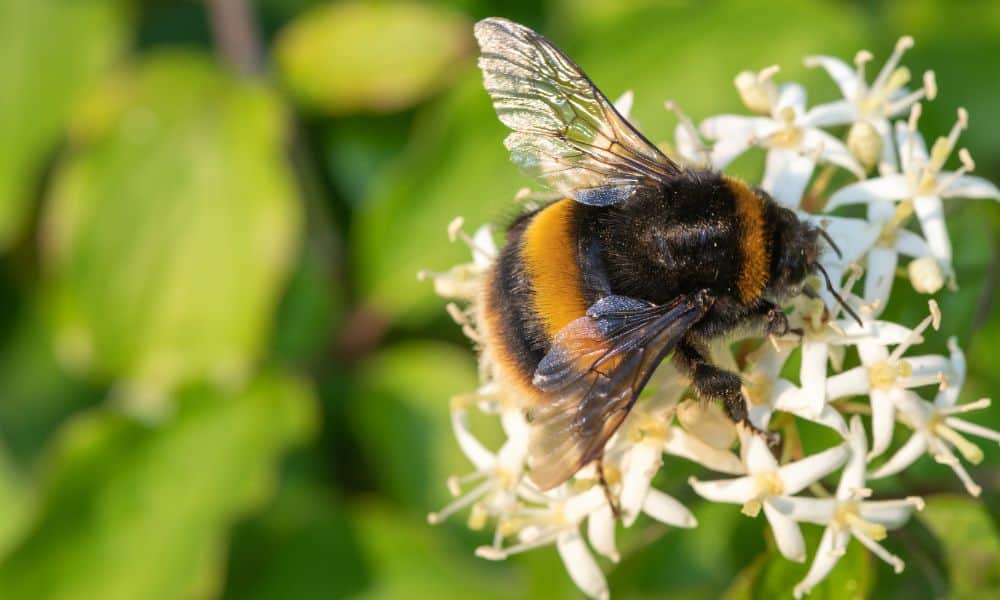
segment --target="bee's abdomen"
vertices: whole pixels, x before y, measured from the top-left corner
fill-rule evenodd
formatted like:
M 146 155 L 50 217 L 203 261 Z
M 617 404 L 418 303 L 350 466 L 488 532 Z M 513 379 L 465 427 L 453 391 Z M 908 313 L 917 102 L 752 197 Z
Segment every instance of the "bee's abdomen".
M 515 226 L 508 234 L 508 243 L 499 256 L 485 289 L 484 309 L 487 344 L 492 345 L 493 355 L 501 371 L 521 384 L 529 386 L 535 369 L 551 345 L 551 340 L 565 325 L 584 315 L 591 299 L 584 285 L 585 278 L 581 274 L 578 233 L 575 211 L 578 205 L 572 200 L 564 199 L 549 205 Z

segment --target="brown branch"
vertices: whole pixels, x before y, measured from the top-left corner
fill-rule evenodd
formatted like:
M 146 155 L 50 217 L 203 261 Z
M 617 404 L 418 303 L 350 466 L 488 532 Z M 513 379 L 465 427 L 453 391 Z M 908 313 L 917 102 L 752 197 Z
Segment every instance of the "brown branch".
M 247 74 L 257 72 L 261 66 L 259 41 L 254 16 L 246 0 L 207 0 L 214 40 L 220 55 L 239 72 Z

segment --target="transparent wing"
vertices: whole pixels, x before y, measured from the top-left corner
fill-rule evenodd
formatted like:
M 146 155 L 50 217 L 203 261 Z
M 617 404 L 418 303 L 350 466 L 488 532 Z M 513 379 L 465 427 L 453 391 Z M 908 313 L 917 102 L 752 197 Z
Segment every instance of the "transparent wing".
M 619 296 L 609 296 L 596 303 L 585 316 L 573 321 L 557 334 L 549 351 L 536 369 L 533 383 L 550 399 L 531 414 L 533 430 L 529 451 L 530 477 L 544 491 L 567 480 L 583 466 L 600 457 L 606 443 L 620 425 L 658 365 L 674 348 L 690 327 L 703 317 L 711 305 L 711 298 L 701 295 L 680 297 L 669 304 L 658 306 Z
M 571 59 L 536 32 L 505 19 L 490 18 L 476 23 L 475 34 L 481 49 L 479 63 L 486 89 L 491 96 L 499 119 L 513 131 L 505 140 L 513 161 L 527 173 L 539 177 L 555 190 L 585 204 L 605 206 L 622 202 L 643 191 L 655 191 L 679 174 L 681 168 L 668 158 L 628 123 Z

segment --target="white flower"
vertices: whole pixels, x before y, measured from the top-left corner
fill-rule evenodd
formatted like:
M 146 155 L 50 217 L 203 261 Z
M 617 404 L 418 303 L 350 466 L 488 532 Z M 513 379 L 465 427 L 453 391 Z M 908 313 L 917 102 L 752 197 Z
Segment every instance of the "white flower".
M 785 497 L 793 495 L 840 467 L 849 454 L 846 445 L 839 445 L 800 460 L 780 466 L 760 435 L 745 432 L 742 436 L 743 459 L 748 472 L 747 476 L 728 480 L 702 481 L 692 478 L 689 483 L 699 495 L 711 501 L 742 504 L 742 511 L 749 516 L 756 516 L 762 508 L 775 536 L 776 543 L 781 554 L 790 560 L 801 562 L 805 560 L 805 545 L 798 525 L 778 508 Z
M 925 452 L 931 453 L 938 462 L 950 466 L 972 496 L 978 496 L 982 490 L 971 478 L 950 448 L 954 447 L 969 463 L 978 464 L 983 458 L 983 452 L 964 437 L 962 433 L 977 436 L 1000 443 L 1000 432 L 960 419 L 956 415 L 990 407 L 990 400 L 985 398 L 966 404 L 956 404 L 965 376 L 965 357 L 953 337 L 949 342 L 952 376 L 946 377 L 932 404 L 912 393 L 905 394 L 899 401 L 900 419 L 914 429 L 913 435 L 887 462 L 870 474 L 870 478 L 881 478 L 900 472 L 911 464 Z
M 490 225 L 482 225 L 471 238 L 461 229 L 464 221 L 461 217 L 456 217 L 448 226 L 449 238 L 453 241 L 460 239 L 468 245 L 472 254 L 472 262 L 457 265 L 442 274 L 424 270 L 418 273 L 418 279 L 422 280 L 429 279 L 433 281 L 436 293 L 442 297 L 470 301 L 478 294 L 480 281 L 498 254 Z
M 685 114 L 674 101 L 666 101 L 663 106 L 669 111 L 676 114 L 678 121 L 674 133 L 675 144 L 674 153 L 683 164 L 699 168 L 709 168 L 712 163 L 711 148 L 705 144 L 698 130 L 691 119 Z
M 826 402 L 827 369 L 831 361 L 841 364 L 844 346 L 867 343 L 900 344 L 911 335 L 911 330 L 890 322 L 872 320 L 866 310 L 860 311 L 866 318 L 861 325 L 849 318 L 822 320 L 823 305 L 820 300 L 805 302 L 812 309 L 798 321 L 803 333 L 800 344 L 793 344 L 786 340 L 778 341 L 774 344 L 765 344 L 748 357 L 748 368 L 744 373 L 744 391 L 750 401 L 750 420 L 759 427 L 766 427 L 775 411 L 790 413 L 800 418 L 818 423 L 835 430 L 846 438 L 848 434 L 847 423 L 838 411 Z M 797 345 L 801 347 L 800 388 L 779 376 L 785 361 Z
M 937 90 L 933 72 L 929 71 L 924 74 L 923 87 L 908 93 L 904 87 L 910 80 L 910 70 L 898 66 L 902 54 L 913 45 L 913 39 L 907 35 L 898 40 L 893 52 L 870 86 L 866 81 L 865 66 L 873 57 L 870 52 L 863 50 L 855 54 L 854 69 L 838 58 L 827 56 L 812 56 L 805 59 L 805 65 L 824 68 L 840 89 L 844 99 L 815 107 L 809 112 L 815 126 L 829 126 L 853 124 L 848 137 L 850 147 L 852 138 L 860 138 L 857 143 L 862 147 L 869 145 L 875 150 L 869 155 L 862 150 L 861 162 L 869 167 L 878 160 L 880 173 L 895 171 L 895 156 L 889 119 L 905 112 L 914 104 L 924 98 L 933 99 Z
M 921 334 L 931 325 L 938 328 L 940 316 L 936 303 L 929 301 L 931 314 L 900 343 L 890 353 L 886 347 L 894 342 L 887 340 L 863 340 L 857 343 L 861 365 L 829 378 L 827 382 L 827 396 L 831 399 L 867 394 L 871 401 L 873 442 L 869 459 L 881 455 L 890 443 L 895 420 L 896 405 L 908 389 L 937 384 L 941 375 L 950 373 L 951 366 L 947 358 L 939 355 L 929 355 L 903 358 L 903 354 L 914 344 L 922 341 Z
M 768 149 L 765 171 L 761 186 L 783 205 L 797 208 L 816 163 L 820 161 L 835 164 L 849 170 L 858 177 L 863 177 L 863 169 L 851 155 L 844 143 L 813 125 L 806 112 L 806 91 L 799 84 L 785 84 L 774 93 L 754 93 L 752 109 L 757 110 L 767 105 L 769 116 L 753 116 L 723 115 L 707 119 L 701 123 L 701 131 L 705 137 L 715 141 L 712 151 L 712 164 L 717 169 L 722 169 L 754 144 Z M 766 83 L 777 69 L 762 71 L 759 77 Z M 737 87 L 748 77 L 745 73 L 737 77 Z
M 848 185 L 832 195 L 827 205 L 827 211 L 843 205 L 862 203 L 882 203 L 886 201 L 910 203 L 919 221 L 932 256 L 936 258 L 948 276 L 952 275 L 952 249 L 945 225 L 942 198 L 985 198 L 1000 199 L 1000 190 L 986 179 L 966 174 L 975 168 L 967 149 L 958 150 L 962 166 L 956 171 L 943 171 L 944 165 L 954 149 L 960 134 L 968 125 L 968 116 L 964 109 L 958 110 L 958 120 L 947 137 L 938 138 L 929 154 L 923 138 L 916 128 L 919 115 L 919 105 L 915 105 L 908 123 L 896 122 L 896 134 L 902 172 Z
M 509 516 L 498 527 L 498 531 L 515 536 L 518 543 L 505 547 L 498 543 L 477 548 L 476 555 L 491 560 L 502 560 L 512 555 L 551 544 L 555 545 L 570 576 L 579 588 L 591 598 L 608 598 L 609 594 L 606 579 L 579 532 L 580 525 L 586 518 L 607 505 L 602 488 L 595 486 L 579 494 L 567 494 L 567 486 L 563 486 L 555 492 L 548 494 L 549 502 L 543 508 L 523 507 Z
M 498 253 L 487 225 L 468 237 L 459 218 L 448 227 L 451 240 L 462 239 L 472 250 L 472 261 L 440 274 L 424 272 L 440 295 L 456 300 L 446 309 L 480 350 L 481 389 L 452 401 L 452 425 L 459 447 L 473 465 L 472 473 L 447 480 L 455 501 L 427 518 L 435 523 L 469 506 L 468 525 L 475 530 L 494 524 L 492 543 L 477 548 L 476 555 L 493 560 L 554 544 L 572 580 L 588 597 L 607 598 L 608 584 L 592 552 L 618 562 L 617 526 L 633 527 L 641 513 L 674 527 L 694 527 L 698 523 L 689 509 L 651 482 L 678 457 L 734 478 L 710 481 L 690 478 L 690 485 L 706 501 L 740 504 L 748 516 L 764 512 L 782 556 L 799 562 L 807 558 L 799 523 L 824 525 L 822 540 L 805 578 L 794 589 L 799 597 L 827 577 L 853 537 L 899 571 L 904 563 L 879 544 L 889 529 L 900 526 L 923 501 L 918 498 L 872 502 L 865 478 L 887 477 L 905 469 L 926 452 L 952 468 L 973 496 L 981 492 L 956 456 L 977 464 L 984 455 L 964 435 L 1000 442 L 1000 433 L 964 420 L 958 415 L 989 406 L 989 399 L 957 405 L 965 371 L 964 357 L 953 339 L 949 342 L 950 356 L 905 356 L 929 326 L 938 327 L 941 315 L 934 301 L 929 302 L 931 315 L 913 329 L 879 318 L 891 301 L 895 278 L 905 272 L 917 292 L 932 294 L 954 281 L 951 248 L 944 222 L 944 197 L 1000 198 L 1000 189 L 985 180 L 968 174 L 975 167 L 965 148 L 957 152 L 963 166 L 952 172 L 943 170 L 968 119 L 961 109 L 956 126 L 929 151 L 917 129 L 921 99 L 932 99 L 937 91 L 933 73 L 925 72 L 922 88 L 907 92 L 910 73 L 898 63 L 913 41 L 905 36 L 870 85 L 863 72 L 872 54 L 857 53 L 854 68 L 835 58 L 816 55 L 805 62 L 825 69 L 841 89 L 843 99 L 806 110 L 806 92 L 799 84 L 775 84 L 776 67 L 738 74 L 734 83 L 751 116 L 723 115 L 707 118 L 698 128 L 672 101 L 665 104 L 678 118 L 669 155 L 688 167 L 721 169 L 754 145 L 768 151 L 761 186 L 783 205 L 797 209 L 818 161 L 843 167 L 860 179 L 877 161 L 879 177 L 833 189 L 835 170 L 823 169 L 810 190 L 809 211 L 822 206 L 821 214 L 797 210 L 798 217 L 820 229 L 838 248 L 822 248 L 819 276 L 807 279 L 801 293 L 784 304 L 792 330 L 788 335 L 761 340 L 759 330 L 748 328 L 736 339 L 713 339 L 705 349 L 716 366 L 741 375 L 751 423 L 787 434 L 793 452 L 801 418 L 837 431 L 844 443 L 781 465 L 762 438 L 734 425 L 718 403 L 683 399 L 691 382 L 668 361 L 661 365 L 619 429 L 605 445 L 600 463 L 590 463 L 558 487 L 542 493 L 524 474 L 530 431 L 522 397 L 494 378 L 494 349 L 479 334 L 479 291 Z M 468 412 L 473 406 L 500 421 L 506 440 L 495 453 L 481 443 L 470 426 Z M 913 435 L 884 462 L 872 464 L 889 451 L 897 422 L 911 427 Z M 532 209 L 558 196 L 524 189 L 515 197 Z M 818 481 L 846 463 L 835 495 L 828 498 Z M 835 217 L 828 212 L 849 204 L 864 205 L 864 218 Z M 614 103 L 617 110 L 629 119 L 634 97 L 629 90 Z M 849 125 L 845 143 L 821 129 L 832 125 Z M 914 390 L 929 385 L 940 386 L 933 403 L 921 398 Z M 864 429 L 856 413 L 871 414 L 871 449 Z M 913 216 L 919 221 L 922 235 L 906 229 Z M 843 371 L 856 348 L 860 365 Z M 909 120 L 891 122 L 909 108 Z M 808 486 L 818 497 L 799 495 Z M 867 395 L 868 404 L 848 399 Z
M 473 398 L 459 396 L 452 400 L 451 417 L 453 432 L 461 450 L 474 466 L 476 470 L 462 477 L 453 477 L 448 480 L 449 490 L 457 499 L 440 511 L 428 515 L 428 521 L 432 524 L 437 524 L 463 508 L 473 504 L 473 509 L 469 519 L 469 526 L 474 529 L 483 528 L 488 518 L 500 516 L 516 507 L 518 503 L 517 490 L 521 485 L 529 485 L 521 478 L 528 450 L 529 428 L 520 409 L 507 409 L 502 413 L 501 420 L 507 440 L 498 452 L 494 453 L 485 448 L 470 431 L 467 410 Z M 461 487 L 476 484 L 471 490 L 463 494 Z
M 913 497 L 901 500 L 873 501 L 865 500 L 872 492 L 865 487 L 866 447 L 866 435 L 859 417 L 853 417 L 850 438 L 851 456 L 843 472 L 834 498 L 784 498 L 781 507 L 793 520 L 826 525 L 818 550 L 806 576 L 794 589 L 795 598 L 800 598 L 826 577 L 846 550 L 850 538 L 854 537 L 875 554 L 893 566 L 897 573 L 903 570 L 904 562 L 877 543 L 886 537 L 888 529 L 897 528 L 906 522 L 914 509 L 922 509 L 923 500 Z

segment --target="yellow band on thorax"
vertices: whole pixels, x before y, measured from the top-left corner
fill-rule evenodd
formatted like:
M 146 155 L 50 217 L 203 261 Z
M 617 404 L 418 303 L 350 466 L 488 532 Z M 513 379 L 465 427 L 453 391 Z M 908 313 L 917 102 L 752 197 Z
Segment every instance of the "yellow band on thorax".
M 762 201 L 753 190 L 740 181 L 726 177 L 726 181 L 735 198 L 735 206 L 739 228 L 739 246 L 742 258 L 742 262 L 737 283 L 737 290 L 740 300 L 746 304 L 758 299 L 769 281 L 770 250 L 766 233 L 764 219 L 764 206 Z

